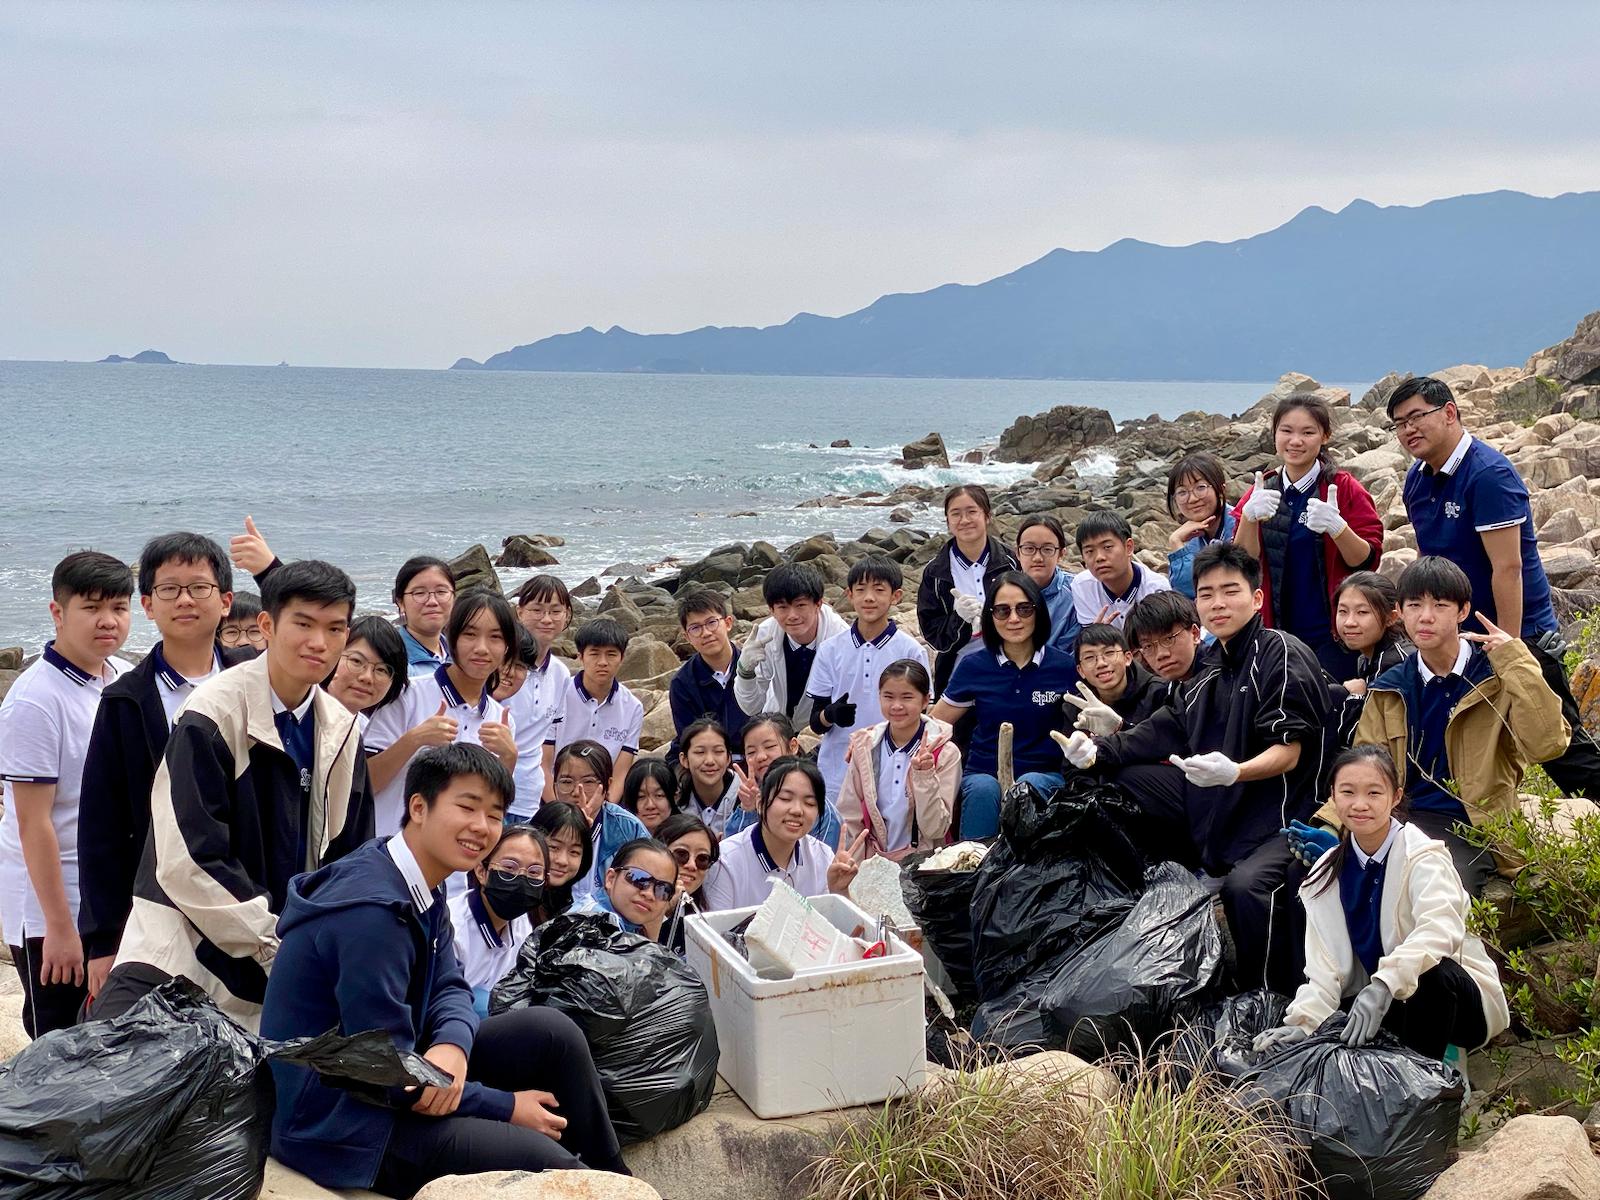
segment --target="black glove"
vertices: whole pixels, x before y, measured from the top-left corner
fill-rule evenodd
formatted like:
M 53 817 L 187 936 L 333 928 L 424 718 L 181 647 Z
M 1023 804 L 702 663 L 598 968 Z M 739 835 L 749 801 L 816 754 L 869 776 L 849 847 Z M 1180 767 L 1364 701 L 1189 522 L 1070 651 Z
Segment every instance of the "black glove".
M 823 716 L 831 727 L 853 726 L 857 718 L 857 705 L 851 703 L 847 692 L 843 697 L 828 704 L 823 710 Z

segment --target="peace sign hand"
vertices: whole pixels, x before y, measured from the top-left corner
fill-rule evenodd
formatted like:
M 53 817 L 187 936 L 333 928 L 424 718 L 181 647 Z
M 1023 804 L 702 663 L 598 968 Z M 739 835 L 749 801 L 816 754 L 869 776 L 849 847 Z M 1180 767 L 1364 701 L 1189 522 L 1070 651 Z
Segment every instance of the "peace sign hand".
M 933 770 L 936 765 L 935 751 L 936 747 L 931 744 L 929 739 L 925 737 L 918 749 L 912 756 L 909 763 L 911 771 L 919 773 Z
M 733 763 L 732 769 L 739 784 L 738 797 L 738 802 L 741 808 L 746 811 L 756 811 L 759 805 L 760 787 L 747 772 L 741 764 Z
M 1062 699 L 1079 710 L 1079 715 L 1074 724 L 1074 728 L 1096 736 L 1108 736 L 1118 731 L 1123 723 L 1121 716 L 1097 696 L 1086 682 L 1080 680 L 1076 686 L 1082 699 L 1063 692 Z
M 827 869 L 827 883 L 829 891 L 836 894 L 846 894 L 850 884 L 859 872 L 862 861 L 859 857 L 865 847 L 868 838 L 869 830 L 865 828 L 847 850 L 841 846 Z
M 1474 614 L 1477 620 L 1488 632 L 1483 634 L 1465 632 L 1460 635 L 1465 640 L 1480 644 L 1486 652 L 1490 653 L 1511 641 L 1516 640 L 1513 636 L 1498 627 L 1480 611 Z

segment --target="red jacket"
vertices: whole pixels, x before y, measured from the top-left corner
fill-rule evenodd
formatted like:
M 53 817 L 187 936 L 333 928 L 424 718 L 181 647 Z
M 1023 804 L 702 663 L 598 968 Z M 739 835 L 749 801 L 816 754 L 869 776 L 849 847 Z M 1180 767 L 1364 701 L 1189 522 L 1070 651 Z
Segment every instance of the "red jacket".
M 1337 487 L 1340 514 L 1354 531 L 1372 548 L 1365 563 L 1355 567 L 1348 566 L 1332 538 L 1323 536 L 1324 572 L 1332 608 L 1332 597 L 1342 579 L 1359 570 L 1375 570 L 1381 557 L 1384 534 L 1384 527 L 1369 493 L 1347 470 L 1322 470 L 1316 485 L 1318 498 L 1325 501 L 1329 486 Z M 1272 588 L 1273 577 L 1282 578 L 1288 534 L 1286 510 L 1280 508 L 1279 515 L 1260 525 L 1263 599 L 1262 613 L 1264 624 L 1276 625 Z M 1264 475 L 1263 486 L 1282 491 L 1281 467 Z M 1253 485 L 1246 489 L 1233 510 L 1237 522 L 1242 522 L 1244 504 L 1254 489 Z

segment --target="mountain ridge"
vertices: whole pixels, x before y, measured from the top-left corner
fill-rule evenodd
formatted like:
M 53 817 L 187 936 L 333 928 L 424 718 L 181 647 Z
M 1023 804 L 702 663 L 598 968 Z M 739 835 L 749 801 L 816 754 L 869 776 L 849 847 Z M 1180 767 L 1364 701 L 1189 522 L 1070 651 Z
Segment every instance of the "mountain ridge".
M 1124 237 L 1094 252 L 1057 247 L 1005 274 L 976 283 L 946 283 L 918 292 L 891 292 L 852 312 L 832 317 L 801 311 L 779 325 L 710 326 L 674 333 L 638 333 L 613 325 L 603 333 L 591 325 L 502 351 L 482 361 L 458 360 L 456 369 L 1044 378 L 1171 379 L 1271 378 L 1290 368 L 1329 377 L 1374 377 L 1398 365 L 1422 369 L 1447 362 L 1510 360 L 1525 345 L 1553 343 L 1600 299 L 1600 191 L 1543 198 L 1504 190 L 1435 200 L 1419 206 L 1382 206 L 1358 197 L 1336 212 L 1310 204 L 1273 229 L 1227 242 L 1204 240 L 1173 247 Z

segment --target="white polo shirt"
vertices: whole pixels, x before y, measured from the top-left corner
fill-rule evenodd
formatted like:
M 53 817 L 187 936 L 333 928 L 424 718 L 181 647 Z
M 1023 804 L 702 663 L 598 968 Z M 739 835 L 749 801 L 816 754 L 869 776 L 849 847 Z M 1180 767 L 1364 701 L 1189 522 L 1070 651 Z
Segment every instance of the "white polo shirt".
M 158 691 L 169 728 L 173 725 L 179 710 L 199 685 L 212 678 L 222 670 L 220 655 L 214 654 L 212 669 L 203 676 L 193 678 L 184 676 L 172 668 L 164 657 L 162 643 L 158 642 L 150 652 L 155 664 Z
M 446 667 L 440 665 L 431 675 L 413 677 L 398 699 L 374 712 L 363 738 L 365 748 L 369 756 L 388 749 L 406 733 L 438 713 L 442 702 L 445 706 L 445 714 L 458 722 L 457 742 L 481 743 L 479 731 L 484 723 L 500 721 L 505 713 L 502 706 L 485 691 L 477 705 L 469 705 L 450 681 Z M 374 796 L 376 833 L 380 836 L 398 834 L 405 806 L 405 775 L 413 758 Z
M 905 746 L 896 747 L 886 727 L 881 742 L 881 764 L 877 779 L 878 806 L 885 823 L 886 849 L 894 852 L 910 844 L 913 812 L 907 789 L 910 772 L 910 762 L 920 746 L 926 727 L 924 720 Z
M 883 719 L 879 704 L 879 675 L 892 662 L 909 657 L 928 668 L 927 654 L 921 644 L 890 620 L 883 632 L 869 642 L 862 639 L 856 622 L 845 633 L 825 641 L 817 653 L 808 684 L 808 692 L 820 705 L 828 698 L 839 699 L 847 694 L 858 712 L 855 725 L 830 727 L 822 736 L 817 761 L 827 787 L 827 799 L 837 802 L 845 771 L 845 757 L 850 735 L 855 729 L 870 727 Z
M 551 740 L 570 679 L 570 673 L 564 664 L 550 654 L 542 668 L 530 669 L 521 688 L 501 704 L 512 717 L 518 756 L 515 772 L 516 798 L 508 814 L 523 819 L 530 818 L 538 809 L 544 785 L 543 746 Z
M 1080 625 L 1092 625 L 1103 608 L 1110 607 L 1104 622 L 1120 629 L 1128 612 L 1137 601 L 1153 593 L 1171 590 L 1168 578 L 1135 562 L 1133 566 L 1133 581 L 1128 591 L 1115 596 L 1087 569 L 1080 571 L 1073 577 L 1071 587 L 1075 608 Z
M 621 752 L 637 753 L 642 732 L 643 704 L 618 680 L 614 680 L 608 696 L 599 701 L 594 700 L 583 687 L 583 673 L 581 669 L 563 690 L 564 701 L 554 729 L 545 740 L 559 749 L 579 740 L 593 740 L 605 746 L 615 760 Z
M 780 879 L 804 896 L 815 896 L 827 893 L 827 870 L 834 852 L 813 836 L 807 835 L 797 844 L 787 868 L 780 868 L 767 851 L 761 839 L 760 826 L 750 826 L 721 842 L 719 861 L 710 868 L 701 890 L 703 908 L 709 912 L 761 905 L 769 895 L 772 878 Z
M 952 538 L 950 561 L 952 582 L 959 593 L 985 599 L 984 579 L 990 563 L 990 551 L 986 540 L 984 549 L 977 560 L 968 560 L 954 543 Z
M 7 945 L 21 945 L 24 939 L 45 936 L 45 920 L 23 858 L 13 790 L 14 783 L 55 784 L 51 820 L 59 847 L 61 871 L 70 910 L 75 923 L 79 905 L 77 833 L 83 766 L 102 689 L 130 668 L 120 658 L 110 658 L 99 679 L 86 674 L 55 651 L 53 642 L 46 644 L 42 657 L 18 676 L 0 707 L 0 778 L 5 812 L 0 818 L 0 916 Z
M 521 946 L 532 930 L 530 919 L 525 915 L 512 919 L 500 934 L 496 934 L 476 890 L 469 888 L 449 898 L 448 905 L 457 960 L 468 985 L 475 991 L 492 989 L 514 965 Z

